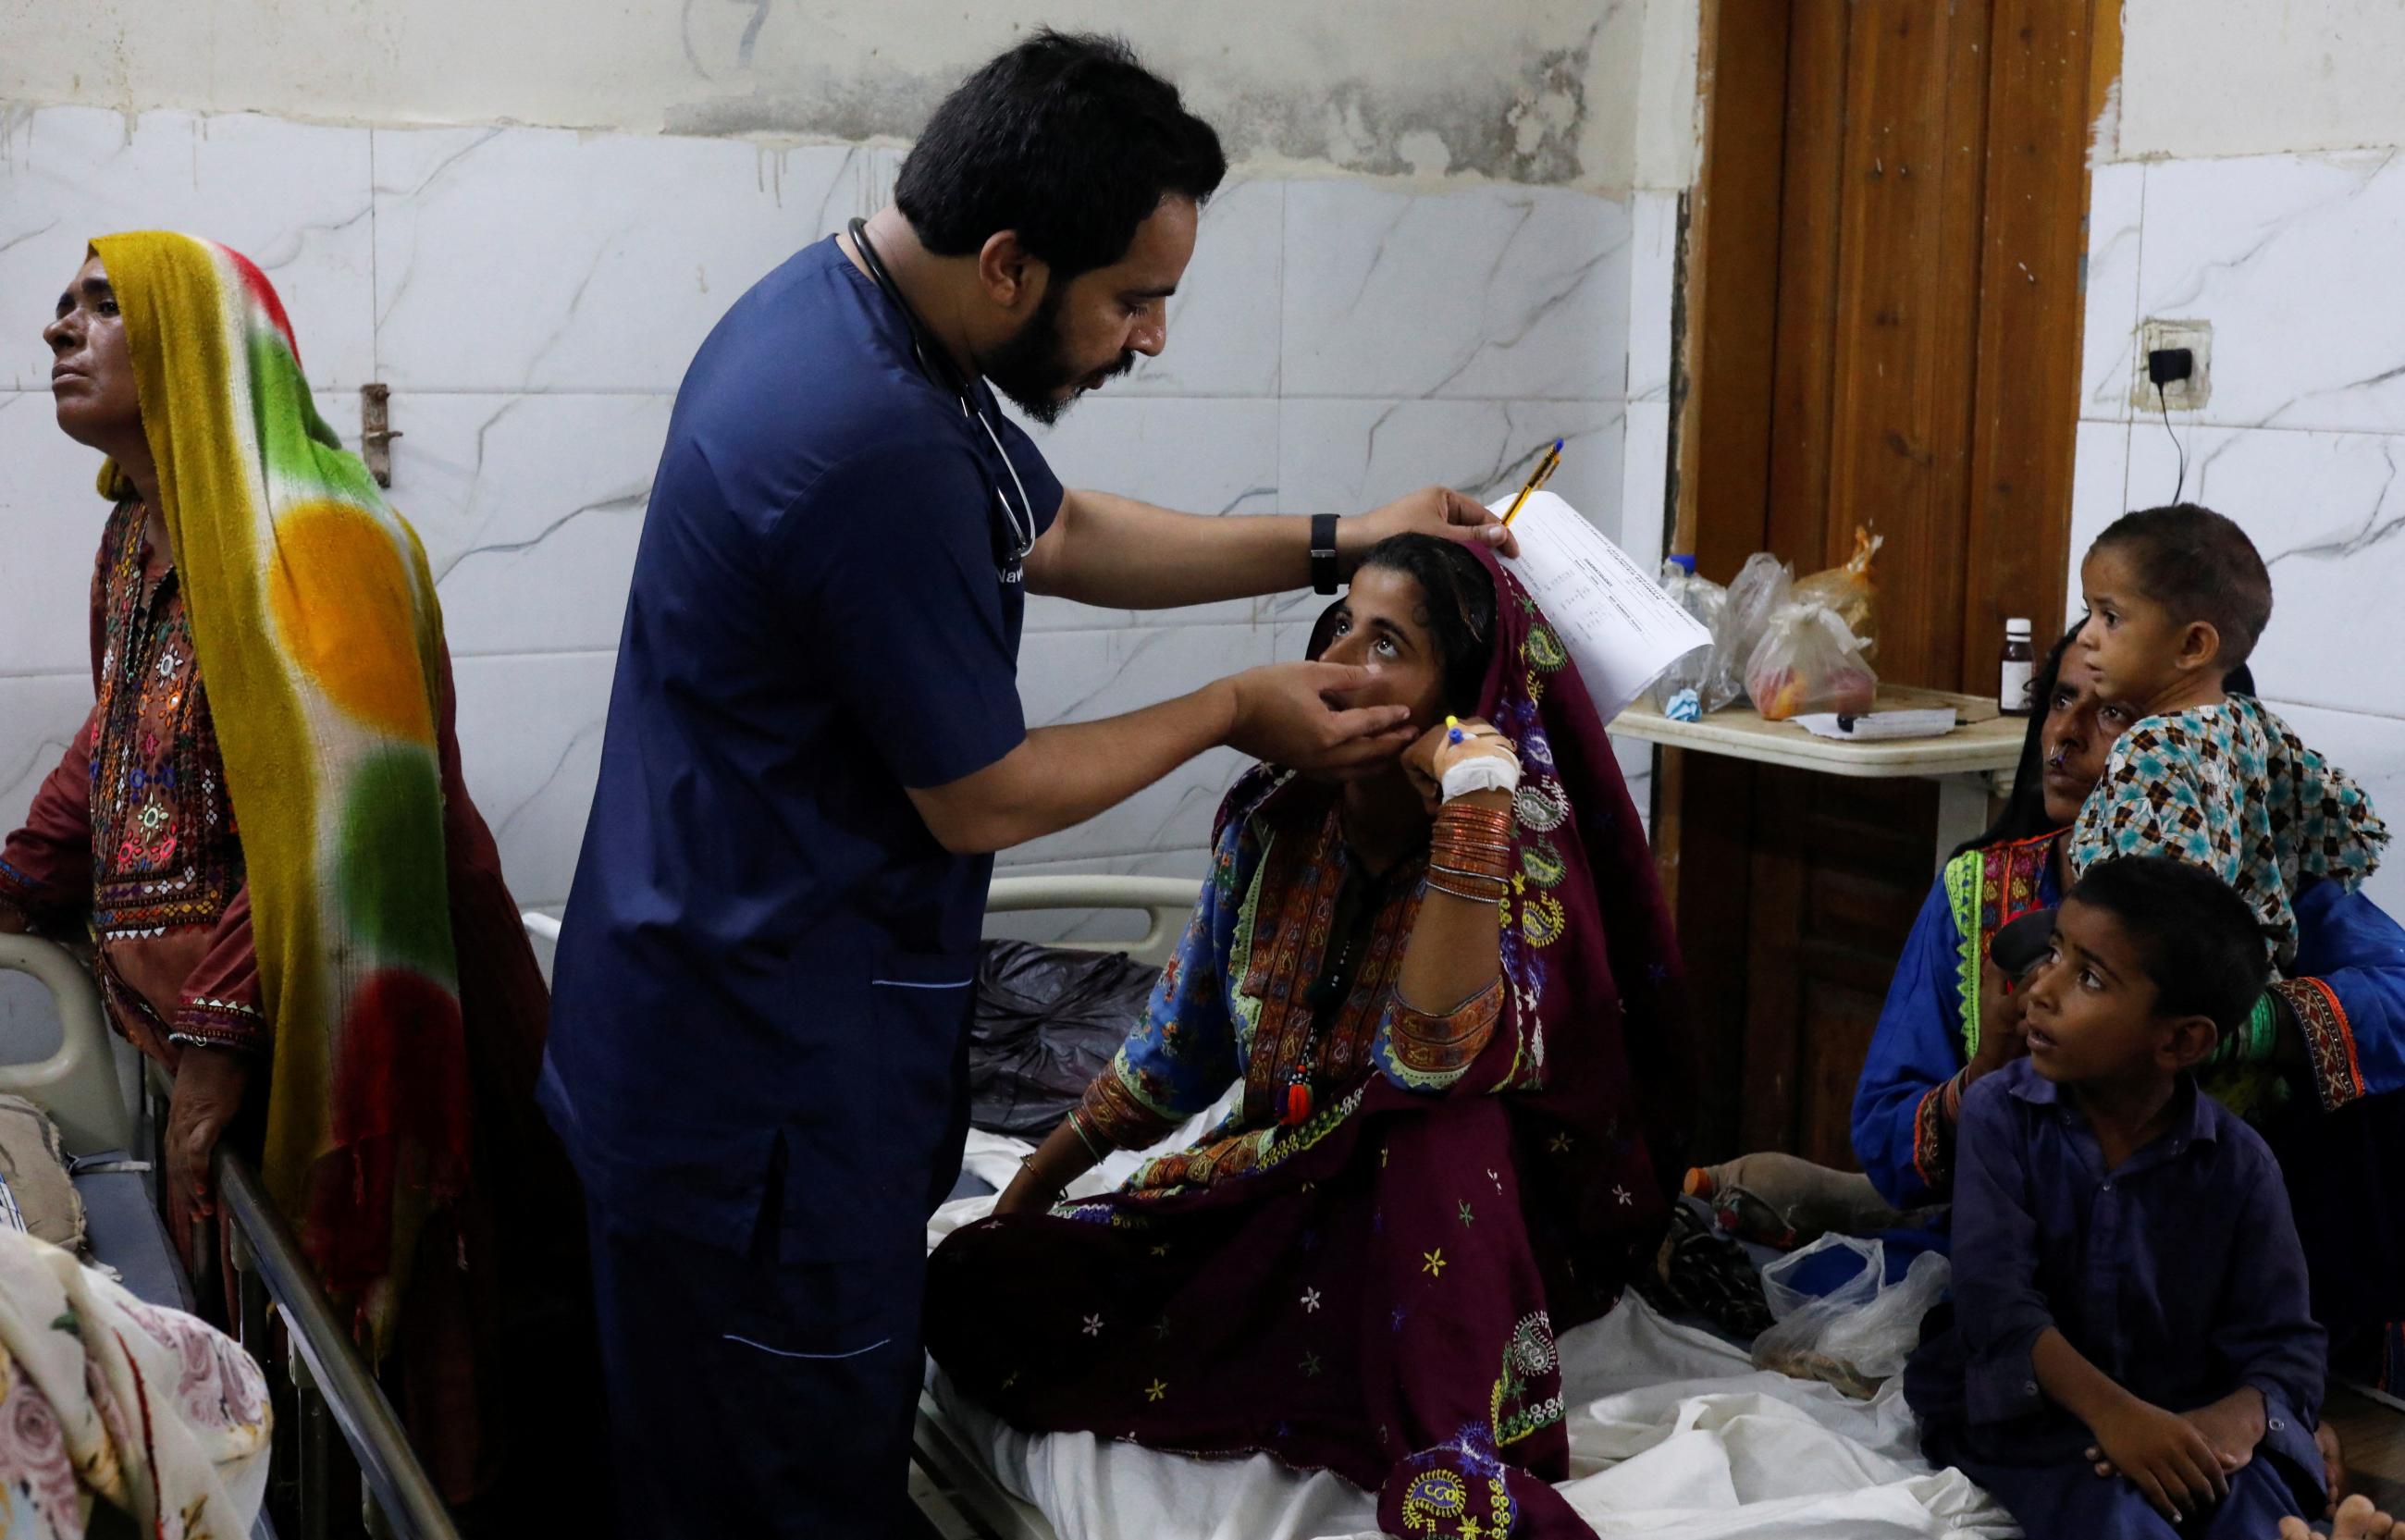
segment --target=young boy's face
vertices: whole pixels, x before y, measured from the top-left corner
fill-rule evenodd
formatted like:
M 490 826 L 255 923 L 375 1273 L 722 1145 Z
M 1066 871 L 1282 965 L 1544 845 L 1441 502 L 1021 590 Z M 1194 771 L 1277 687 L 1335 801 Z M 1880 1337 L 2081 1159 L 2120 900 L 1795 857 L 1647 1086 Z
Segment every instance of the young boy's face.
M 2075 644 L 2085 657 L 2100 700 L 2142 705 L 2159 697 L 2181 679 L 2177 663 L 2192 625 L 2174 619 L 2163 605 L 2146 595 L 2138 585 L 2136 567 L 2117 545 L 2092 549 L 2082 564 L 2081 576 L 2088 614 Z
M 2059 907 L 2052 946 L 2022 985 L 2028 1049 L 2033 1071 L 2056 1084 L 2120 1083 L 2174 1071 L 2187 1061 L 2177 1022 L 2157 1014 L 2158 991 L 2137 946 L 2115 916 L 2072 898 Z

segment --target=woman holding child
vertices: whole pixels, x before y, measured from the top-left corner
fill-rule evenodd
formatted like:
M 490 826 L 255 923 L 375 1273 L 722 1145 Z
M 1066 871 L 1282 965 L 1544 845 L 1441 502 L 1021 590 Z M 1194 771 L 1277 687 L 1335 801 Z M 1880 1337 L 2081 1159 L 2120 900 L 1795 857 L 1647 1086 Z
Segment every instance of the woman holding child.
M 1314 640 L 1330 661 L 1378 664 L 1386 698 L 1408 704 L 1425 735 L 1396 767 L 1338 785 L 1262 765 L 1236 784 L 1219 812 L 1214 868 L 1180 951 L 1115 1061 L 1002 1197 L 994 1218 L 953 1234 L 931 1261 L 927 1342 L 955 1383 L 1022 1428 L 1085 1431 L 1202 1455 L 1265 1453 L 1373 1490 L 1388 1533 L 1551 1536 L 1590 1533 L 1548 1483 L 1568 1474 L 1554 1330 L 1597 1315 L 1660 1237 L 1674 1157 L 1662 1119 L 1678 1106 L 1670 1041 L 1678 1021 L 1678 955 L 1640 828 L 1575 666 L 1526 593 L 1484 553 L 1417 536 L 1377 546 Z M 1234 1110 L 1192 1147 L 1148 1161 L 1115 1192 L 1064 1203 L 1062 1190 L 1108 1149 L 1151 1146 L 1240 1084 Z
M 2015 812 L 1986 846 L 1957 857 L 1922 916 L 1866 1066 L 1856 1111 L 1856 1146 L 1884 1194 L 1902 1202 L 1952 1197 L 1958 1324 L 1932 1334 L 1906 1381 L 1932 1458 L 1963 1464 L 2036 1533 L 2171 1534 L 2164 1519 L 2199 1518 L 2204 1533 L 2265 1533 L 2278 1516 L 2321 1509 L 2321 1473 L 2304 1433 L 2318 1418 L 2324 1323 L 2343 1342 L 2403 1313 L 2392 1188 L 2405 1188 L 2399 1061 L 2405 1029 L 2405 934 L 2356 892 L 2388 837 L 2359 790 L 2248 695 L 2242 665 L 2271 613 L 2270 578 L 2244 534 L 2221 516 L 2187 505 L 2130 515 L 2105 531 L 2082 567 L 2089 616 L 2049 662 Z M 2046 934 L 2014 980 L 1997 933 L 2025 916 Z
M 2259 763 L 2259 791 L 2227 817 L 2191 790 L 2201 780 L 2184 777 L 2160 791 L 2169 813 L 2158 817 L 2145 765 L 2162 766 L 2163 749 L 2119 742 L 2148 713 L 2149 681 L 2118 682 L 2098 664 L 2160 624 L 2164 602 L 2181 584 L 2150 566 L 2163 550 L 2185 551 L 2218 595 L 2253 595 L 2228 628 L 2249 647 L 2270 613 L 2269 580 L 2242 531 L 2202 510 L 2157 510 L 2124 520 L 2100 539 L 2085 571 L 2099 609 L 2046 660 L 2012 801 L 1993 831 L 1948 863 L 1908 940 L 1860 1080 L 1853 1117 L 1854 1150 L 1883 1196 L 1902 1209 L 1945 1200 L 1953 1193 L 1959 1105 L 1969 1087 L 2026 1053 L 2022 1001 L 1989 952 L 2004 924 L 2060 903 L 2081 849 L 2120 845 L 2139 849 L 2189 837 L 2207 853 L 2271 850 L 2252 880 L 2288 906 L 2289 952 L 2239 1029 L 2218 1040 L 2203 1081 L 2267 1135 L 2285 1169 L 2312 1277 L 2315 1316 L 2329 1329 L 2337 1361 L 2405 1385 L 2394 1323 L 2405 1318 L 2405 930 L 2357 889 L 2385 833 L 2352 782 L 2327 765 L 2254 700 L 2243 652 L 2219 651 L 2226 702 L 2192 708 L 2196 719 L 2223 730 L 2206 763 Z M 2322 811 L 2305 806 L 2275 829 L 2271 808 L 2298 806 L 2305 784 L 2320 784 L 2339 812 L 2316 839 L 2297 837 Z M 2300 863 L 2293 887 L 2279 870 L 2285 853 Z M 2311 861 L 2335 868 L 2307 881 Z

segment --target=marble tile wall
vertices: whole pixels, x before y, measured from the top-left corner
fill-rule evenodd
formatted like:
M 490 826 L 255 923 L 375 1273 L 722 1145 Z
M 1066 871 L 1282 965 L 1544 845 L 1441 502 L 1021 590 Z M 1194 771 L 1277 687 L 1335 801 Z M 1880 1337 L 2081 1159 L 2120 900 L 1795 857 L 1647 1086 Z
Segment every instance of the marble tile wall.
M 900 160 L 894 150 L 504 129 L 364 130 L 234 117 L 46 108 L 0 118 L 0 528 L 11 602 L 0 606 L 0 819 L 21 807 L 90 704 L 83 597 L 103 507 L 91 489 L 92 457 L 55 431 L 38 330 L 90 234 L 141 225 L 190 229 L 248 250 L 279 282 L 327 419 L 355 434 L 359 385 L 380 379 L 392 388 L 396 502 L 417 525 L 437 574 L 455 656 L 467 772 L 522 902 L 554 908 L 565 898 L 590 796 L 626 583 L 672 394 L 694 349 L 732 300 L 795 249 L 881 203 Z M 1360 182 L 1256 180 L 1231 185 L 1207 211 L 1164 357 L 1077 408 L 1041 441 L 1066 480 L 1205 512 L 1360 510 L 1436 480 L 1489 497 L 1511 487 L 1552 437 L 1570 442 L 1554 487 L 1614 535 L 1629 500 L 1632 549 L 1650 566 L 1659 557 L 1673 195 L 1628 202 L 1510 185 L 1419 194 Z M 1033 604 L 1021 677 L 1030 722 L 1070 721 L 1132 708 L 1255 663 L 1299 655 L 1315 604 L 1287 598 L 1142 615 Z M 1238 764 L 1209 754 L 1124 806 L 1007 858 L 1025 867 L 1200 875 L 1211 812 Z M 1630 363 L 1634 329 L 1648 332 L 1648 364 Z
M 2311 742 L 2364 782 L 2394 827 L 2405 826 L 2405 610 L 2395 600 L 2405 575 L 2405 305 L 2394 278 L 2396 253 L 2405 247 L 2405 162 L 2392 150 L 2102 164 L 2091 185 L 2082 404 L 2074 469 L 2072 606 L 2077 609 L 2077 556 L 2121 511 L 2170 501 L 2175 489 L 2238 520 L 2259 548 L 2274 579 L 2274 616 L 2252 661 L 2263 695 Z M 2212 323 L 2211 399 L 2194 412 L 2132 404 L 2132 380 L 2145 386 L 2138 328 L 2149 316 Z M 2405 916 L 2405 851 L 2370 887 L 2390 912 Z

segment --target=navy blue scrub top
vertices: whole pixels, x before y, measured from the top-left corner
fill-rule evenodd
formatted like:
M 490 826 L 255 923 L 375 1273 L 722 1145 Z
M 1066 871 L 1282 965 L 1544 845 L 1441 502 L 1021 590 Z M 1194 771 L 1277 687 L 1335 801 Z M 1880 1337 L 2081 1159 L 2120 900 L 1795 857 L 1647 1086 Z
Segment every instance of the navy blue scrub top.
M 994 763 L 1025 735 L 1015 679 L 1024 595 L 998 569 L 1012 541 L 996 493 L 1029 499 L 1039 528 L 1058 512 L 1062 489 L 1034 445 L 977 386 L 1018 480 L 977 420 L 919 368 L 902 315 L 829 239 L 795 256 L 738 301 L 702 346 L 681 388 L 643 527 L 617 662 L 597 792 L 556 958 L 554 1008 L 541 1096 L 598 1204 L 686 1236 L 743 1249 L 767 1219 L 826 1256 L 916 1246 L 928 1196 L 949 1185 L 964 1103 L 958 1076 L 991 859 L 951 856 L 929 833 L 903 788 L 942 785 Z

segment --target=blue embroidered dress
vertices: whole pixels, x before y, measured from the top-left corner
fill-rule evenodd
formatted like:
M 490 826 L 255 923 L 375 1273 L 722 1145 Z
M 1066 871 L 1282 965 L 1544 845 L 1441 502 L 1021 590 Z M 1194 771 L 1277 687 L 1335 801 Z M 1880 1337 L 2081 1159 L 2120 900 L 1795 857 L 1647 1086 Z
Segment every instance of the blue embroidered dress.
M 2270 987 L 2296 1020 L 2305 1044 L 2313 1092 L 2259 1114 L 2259 1127 L 2281 1159 L 2313 1281 L 2316 1314 L 2343 1346 L 2356 1334 L 2378 1331 L 2385 1343 L 2376 1371 L 2388 1383 L 2405 1383 L 2405 1336 L 2395 1324 L 2405 1313 L 2405 929 L 2360 892 L 2320 880 L 2307 885 L 2293 902 L 2299 939 L 2291 973 Z M 1951 1199 L 1954 1186 L 1956 1129 L 1945 1114 L 1945 1086 L 1977 1050 L 1979 965 L 2000 924 L 2060 901 L 2053 851 L 2067 832 L 1967 852 L 1947 863 L 1906 942 L 1867 1055 L 1852 1111 L 1852 1146 L 1866 1173 L 1890 1202 L 1906 1210 Z

